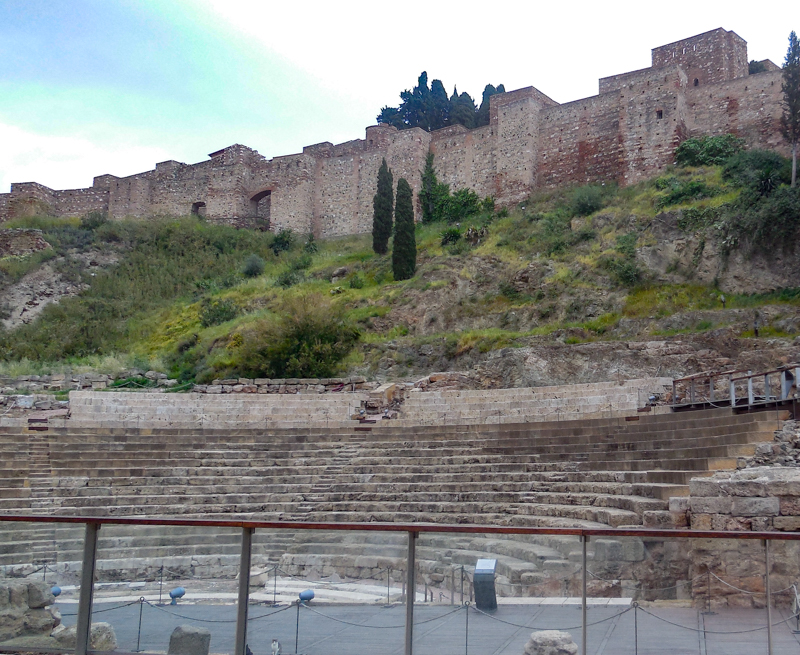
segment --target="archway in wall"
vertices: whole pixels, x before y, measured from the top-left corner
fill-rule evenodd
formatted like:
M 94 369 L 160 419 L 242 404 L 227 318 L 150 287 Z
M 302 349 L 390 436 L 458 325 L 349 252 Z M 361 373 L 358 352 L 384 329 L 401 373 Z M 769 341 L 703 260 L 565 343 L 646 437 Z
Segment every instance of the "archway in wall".
M 201 201 L 192 204 L 191 209 L 191 214 L 196 215 L 202 217 L 206 217 L 206 203 Z
M 271 190 L 265 190 L 253 195 L 250 199 L 251 216 L 254 220 L 256 227 L 264 231 L 269 230 L 270 226 L 271 196 Z

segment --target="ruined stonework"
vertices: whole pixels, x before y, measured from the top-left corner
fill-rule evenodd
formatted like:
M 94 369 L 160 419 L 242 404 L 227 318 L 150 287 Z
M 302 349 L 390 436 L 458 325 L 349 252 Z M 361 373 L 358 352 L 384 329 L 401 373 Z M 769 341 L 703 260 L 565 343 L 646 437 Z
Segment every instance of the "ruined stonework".
M 305 147 L 301 153 L 267 159 L 251 148 L 237 144 L 213 153 L 207 161 L 189 165 L 174 161 L 159 162 L 153 170 L 123 178 L 107 175 L 96 177 L 92 188 L 56 191 L 35 183 L 14 183 L 9 194 L 0 194 L 0 222 L 18 216 L 44 212 L 59 216 L 79 216 L 91 211 L 107 212 L 111 218 L 196 214 L 214 222 L 272 230 L 286 228 L 323 237 L 370 232 L 377 171 L 384 157 L 397 180 L 407 178 L 417 198 L 426 154 L 433 151 L 438 177 L 453 188 L 470 188 L 482 196 L 493 195 L 500 206 L 522 201 L 534 188 L 611 181 L 626 186 L 650 176 L 672 162 L 674 149 L 682 140 L 695 135 L 733 133 L 743 137 L 750 147 L 788 151 L 780 135 L 781 71 L 771 62 L 765 62 L 766 72 L 748 75 L 746 42 L 734 33 L 721 28 L 652 50 L 652 67 L 600 79 L 598 95 L 561 105 L 531 86 L 491 97 L 489 125 L 472 130 L 456 125 L 430 133 L 418 128 L 401 131 L 383 124 L 366 128 L 366 138 L 335 145 L 327 142 Z

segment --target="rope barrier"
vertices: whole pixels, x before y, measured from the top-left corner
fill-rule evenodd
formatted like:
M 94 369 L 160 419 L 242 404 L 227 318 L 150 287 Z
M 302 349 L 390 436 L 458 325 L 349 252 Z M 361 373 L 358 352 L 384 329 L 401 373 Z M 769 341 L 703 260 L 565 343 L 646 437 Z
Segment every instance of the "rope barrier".
M 735 586 L 727 582 L 714 573 L 715 572 L 709 570 L 709 574 L 725 585 L 731 588 L 746 594 L 753 595 L 762 595 L 766 592 L 758 592 L 746 590 Z M 792 589 L 795 585 L 791 585 L 781 590 L 771 592 L 771 596 L 777 594 L 784 593 Z
M 533 626 L 519 624 L 507 621 L 487 613 L 475 607 L 473 609 L 477 612 L 493 620 L 509 625 L 520 628 L 532 628 Z M 633 610 L 634 606 L 633 605 L 624 610 L 604 619 L 590 623 L 586 623 L 587 627 L 597 625 L 612 620 Z M 558 630 L 562 630 L 567 631 L 582 628 L 582 623 L 575 626 L 565 627 L 553 627 L 547 629 Z
M 163 607 L 154 604 L 149 601 L 138 601 L 137 599 L 136 603 L 142 602 L 147 605 L 153 608 L 176 617 L 198 622 L 213 623 L 236 623 L 236 619 L 203 619 L 182 615 L 168 610 Z M 291 608 L 292 604 L 285 607 L 259 616 L 248 617 L 248 621 L 253 621 L 265 618 L 284 611 Z
M 376 629 L 395 629 L 404 628 L 405 624 L 386 626 L 380 626 L 368 625 L 346 621 L 342 619 L 338 619 L 322 613 L 304 604 L 301 604 L 302 607 L 318 615 L 336 622 L 356 627 Z M 445 614 L 433 618 L 420 621 L 414 621 L 414 625 L 420 625 L 443 619 L 466 608 L 466 606 L 460 606 L 455 609 Z
M 745 634 L 765 630 L 770 626 L 766 625 L 756 628 L 746 630 L 736 631 L 727 630 L 723 631 L 712 631 L 704 629 L 694 628 L 674 622 L 659 616 L 645 609 L 637 604 L 637 609 L 656 619 L 674 626 L 695 632 L 707 634 L 717 634 L 722 635 Z M 797 618 L 799 614 L 794 614 L 787 618 L 787 619 L 771 624 L 771 628 L 788 622 Z

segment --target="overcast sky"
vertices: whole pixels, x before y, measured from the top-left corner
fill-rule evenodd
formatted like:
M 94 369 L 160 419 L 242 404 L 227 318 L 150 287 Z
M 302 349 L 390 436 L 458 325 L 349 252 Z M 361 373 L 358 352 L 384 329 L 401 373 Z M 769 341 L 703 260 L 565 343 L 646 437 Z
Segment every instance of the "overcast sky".
M 299 152 L 303 146 L 324 141 L 339 142 L 361 138 L 383 105 L 397 105 L 399 91 L 412 87 L 421 71 L 479 99 L 485 83 L 504 84 L 507 90 L 533 85 L 560 103 L 596 94 L 598 78 L 649 66 L 651 48 L 723 26 L 748 40 L 749 58 L 783 63 L 791 29 L 800 30 L 798 3 L 784 0 L 762 6 L 743 2 L 580 2 L 494 1 L 475 4 L 409 0 L 405 2 L 194 0 L 0 0 L 0 193 L 9 191 L 11 182 L 36 181 L 56 189 L 91 186 L 93 176 L 108 173 L 123 176 L 154 168 L 154 163 L 172 158 L 187 163 L 202 161 L 211 152 L 237 142 L 252 147 L 267 157 Z

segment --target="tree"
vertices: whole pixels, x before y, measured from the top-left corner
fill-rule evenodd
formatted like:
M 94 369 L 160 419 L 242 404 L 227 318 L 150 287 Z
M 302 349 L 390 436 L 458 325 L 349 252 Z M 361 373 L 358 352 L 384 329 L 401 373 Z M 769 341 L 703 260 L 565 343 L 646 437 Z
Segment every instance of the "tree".
M 800 45 L 796 33 L 792 31 L 789 37 L 789 46 L 782 72 L 783 111 L 781 119 L 781 126 L 783 135 L 792 146 L 792 163 L 791 186 L 795 187 L 796 183 L 797 161 L 797 149 L 800 138 Z
M 490 96 L 506 92 L 503 84 L 500 84 L 496 89 L 492 84 L 487 84 L 483 92 L 481 105 L 478 110 L 475 125 L 478 127 L 489 125 L 490 119 Z
M 398 181 L 397 192 L 397 201 L 395 209 L 395 231 L 392 255 L 392 266 L 394 279 L 398 281 L 412 278 L 416 269 L 416 248 L 414 215 L 411 188 L 406 179 L 402 178 Z
M 442 198 L 449 196 L 449 189 L 439 183 L 433 164 L 434 156 L 432 152 L 429 152 L 426 158 L 425 167 L 421 174 L 421 189 L 419 195 L 422 211 L 422 221 L 425 223 L 433 222 L 441 219 L 441 210 Z
M 373 200 L 374 213 L 373 218 L 373 251 L 382 256 L 388 252 L 388 244 L 392 233 L 393 193 L 393 177 L 384 157 L 378 173 L 377 191 Z

